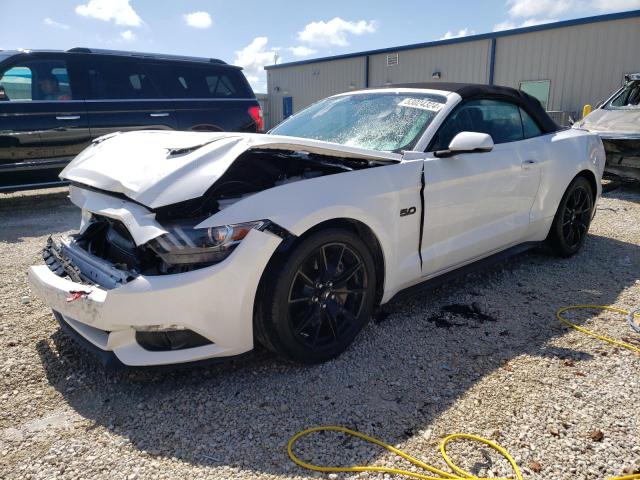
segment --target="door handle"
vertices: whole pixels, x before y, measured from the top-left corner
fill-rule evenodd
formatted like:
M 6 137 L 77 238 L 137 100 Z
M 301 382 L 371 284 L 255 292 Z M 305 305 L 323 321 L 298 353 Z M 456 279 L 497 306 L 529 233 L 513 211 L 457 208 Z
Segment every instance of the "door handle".
M 168 117 L 169 115 L 170 114 L 166 112 L 162 112 L 160 113 L 150 113 L 150 117 Z
M 526 169 L 530 168 L 537 163 L 535 160 L 529 159 L 530 160 L 526 160 L 521 163 L 521 167 L 524 169 Z
M 80 119 L 80 116 L 78 115 L 62 115 L 60 116 L 56 116 L 56 119 L 59 120 L 65 121 L 76 120 Z

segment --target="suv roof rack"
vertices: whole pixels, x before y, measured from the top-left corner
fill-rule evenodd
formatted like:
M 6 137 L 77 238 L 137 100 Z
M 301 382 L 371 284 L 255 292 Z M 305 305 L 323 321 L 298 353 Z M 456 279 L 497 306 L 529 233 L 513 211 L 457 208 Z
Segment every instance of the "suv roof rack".
M 158 59 L 175 60 L 179 61 L 200 62 L 227 65 L 227 63 L 221 59 L 176 55 L 126 51 L 103 49 L 97 49 L 82 47 L 75 47 L 66 51 L 70 53 L 83 53 L 109 55 L 120 56 L 140 57 L 145 58 Z

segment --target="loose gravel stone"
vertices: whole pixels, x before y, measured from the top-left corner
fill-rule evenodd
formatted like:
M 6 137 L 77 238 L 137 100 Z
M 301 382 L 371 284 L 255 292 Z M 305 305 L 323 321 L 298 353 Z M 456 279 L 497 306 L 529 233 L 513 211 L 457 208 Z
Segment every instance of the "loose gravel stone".
M 300 469 L 286 457 L 286 441 L 297 431 L 316 425 L 344 425 L 382 439 L 434 465 L 445 468 L 436 447 L 446 433 L 465 432 L 495 439 L 512 453 L 527 479 L 600 479 L 640 470 L 640 408 L 640 355 L 602 343 L 560 324 L 554 317 L 555 309 L 570 304 L 605 304 L 627 309 L 640 305 L 640 187 L 630 184 L 604 195 L 583 251 L 571 259 L 557 259 L 540 250 L 532 251 L 434 290 L 386 306 L 342 357 L 322 365 L 303 366 L 286 363 L 260 349 L 241 359 L 213 367 L 162 372 L 106 371 L 60 331 L 48 308 L 30 291 L 25 273 L 29 265 L 41 263 L 40 252 L 49 234 L 73 230 L 79 222 L 79 211 L 68 202 L 66 189 L 0 195 L 0 479 L 174 479 L 210 479 L 393 478 L 382 474 L 324 475 Z M 298 450 L 300 458 L 327 465 L 373 464 L 419 471 L 390 453 L 334 432 L 301 439 Z M 508 476 L 509 464 L 487 448 L 461 440 L 450 444 L 448 452 L 456 463 L 477 475 Z M 607 312 L 578 312 L 570 318 L 611 337 L 639 340 L 623 319 Z

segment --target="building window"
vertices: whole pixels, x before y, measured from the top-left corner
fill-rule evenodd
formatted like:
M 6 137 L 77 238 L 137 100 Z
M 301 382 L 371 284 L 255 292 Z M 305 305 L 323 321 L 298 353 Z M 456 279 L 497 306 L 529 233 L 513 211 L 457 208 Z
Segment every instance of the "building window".
M 536 80 L 534 81 L 524 81 L 520 82 L 520 90 L 530 95 L 539 100 L 545 110 L 548 110 L 548 105 L 550 89 L 550 80 Z

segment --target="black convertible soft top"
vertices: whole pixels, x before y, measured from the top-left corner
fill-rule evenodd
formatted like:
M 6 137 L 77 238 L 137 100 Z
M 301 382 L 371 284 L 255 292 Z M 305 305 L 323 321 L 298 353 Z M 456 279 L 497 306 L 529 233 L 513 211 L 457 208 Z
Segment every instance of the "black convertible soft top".
M 422 83 L 394 84 L 389 86 L 381 87 L 390 89 L 397 88 L 410 88 L 438 90 L 448 92 L 454 92 L 460 95 L 464 101 L 474 99 L 486 99 L 507 100 L 520 106 L 533 118 L 544 133 L 549 133 L 557 131 L 561 129 L 551 118 L 546 112 L 539 101 L 527 93 L 508 87 L 493 85 L 463 83 L 443 82 L 426 82 Z

